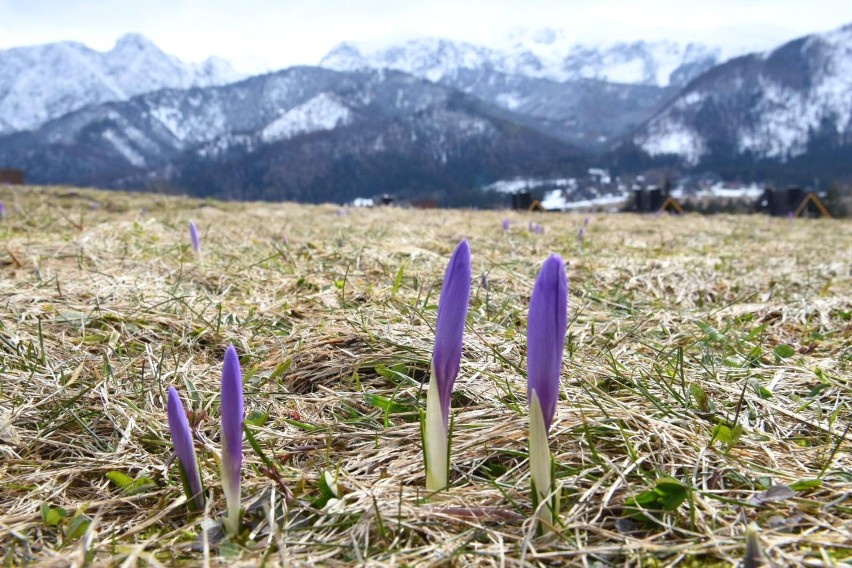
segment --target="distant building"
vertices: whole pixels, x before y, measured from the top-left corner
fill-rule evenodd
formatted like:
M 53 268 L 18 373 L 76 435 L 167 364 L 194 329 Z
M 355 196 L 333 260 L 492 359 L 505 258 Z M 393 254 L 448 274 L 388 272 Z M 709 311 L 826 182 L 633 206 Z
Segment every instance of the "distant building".
M 761 196 L 754 204 L 753 209 L 759 212 L 764 212 L 774 216 L 813 217 L 832 217 L 831 213 L 822 201 L 814 192 L 805 190 L 798 186 L 789 186 L 786 191 L 776 191 L 771 188 L 766 188 Z
M 18 169 L 0 169 L 0 183 L 11 185 L 25 185 L 25 175 L 23 171 Z

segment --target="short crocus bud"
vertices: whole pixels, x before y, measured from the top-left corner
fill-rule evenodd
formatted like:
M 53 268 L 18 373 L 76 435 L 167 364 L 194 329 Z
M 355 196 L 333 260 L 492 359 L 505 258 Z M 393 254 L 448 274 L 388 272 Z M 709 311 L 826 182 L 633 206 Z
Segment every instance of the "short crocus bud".
M 204 509 L 204 499 L 192 434 L 185 410 L 178 393 L 175 388 L 170 386 L 168 390 L 167 417 L 172 441 L 178 460 L 183 487 L 191 508 L 197 510 Z
M 747 527 L 745 533 L 746 544 L 743 565 L 744 568 L 757 568 L 764 565 L 763 555 L 759 539 L 759 528 L 753 521 Z
M 504 218 L 502 222 L 502 229 L 504 232 L 508 232 L 510 228 L 510 222 L 508 218 Z
M 535 283 L 530 302 L 527 332 L 528 401 L 530 410 L 529 449 L 533 496 L 533 501 L 537 506 L 539 518 L 547 525 L 552 525 L 553 515 L 558 513 L 558 492 L 554 492 L 551 476 L 551 459 L 548 440 L 548 433 L 555 413 L 559 390 L 561 366 L 567 327 L 568 286 L 565 266 L 559 255 L 551 255 L 543 264 Z
M 470 296 L 471 272 L 470 248 L 467 240 L 462 240 L 453 254 L 447 267 L 439 300 L 434 349 L 431 367 L 431 376 L 427 399 L 423 446 L 426 465 L 426 487 L 431 491 L 443 490 L 448 484 L 449 454 L 449 415 L 451 394 L 460 367 L 464 328 Z
M 580 228 L 577 235 L 578 241 L 582 244 L 584 240 L 585 232 L 584 227 L 580 227 Z
M 200 240 L 197 227 L 194 221 L 191 220 L 189 223 L 189 229 L 191 242 L 193 249 L 196 253 L 200 253 L 201 247 Z
M 243 457 L 242 448 L 244 408 L 242 378 L 238 355 L 233 345 L 229 345 L 225 353 L 222 375 L 221 390 L 221 433 L 222 453 L 221 468 L 223 489 L 226 499 L 228 512 L 225 522 L 226 531 L 232 535 L 238 533 L 240 513 L 240 477 Z

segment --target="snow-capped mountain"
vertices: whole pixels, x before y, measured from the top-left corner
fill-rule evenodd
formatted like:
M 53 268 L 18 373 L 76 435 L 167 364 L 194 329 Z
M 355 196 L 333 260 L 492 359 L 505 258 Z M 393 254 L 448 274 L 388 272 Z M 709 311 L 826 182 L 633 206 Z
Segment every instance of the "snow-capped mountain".
M 811 35 L 787 43 L 773 50 L 736 58 L 711 70 L 695 80 L 635 134 L 632 142 L 651 156 L 675 155 L 691 166 L 701 162 L 738 159 L 787 161 L 812 151 L 835 151 L 846 147 L 847 161 L 852 155 L 852 23 L 832 32 Z
M 600 151 L 615 139 L 632 130 L 649 118 L 689 80 L 713 66 L 720 57 L 721 49 L 695 44 L 684 44 L 670 41 L 619 43 L 603 46 L 586 46 L 575 43 L 562 32 L 546 29 L 531 33 L 517 33 L 509 37 L 498 47 L 488 47 L 462 42 L 430 38 L 411 40 L 398 44 L 379 47 L 342 43 L 321 60 L 321 66 L 337 70 L 394 69 L 459 89 L 489 103 L 503 108 L 523 117 L 526 124 L 551 136 Z
M 313 67 L 297 67 L 223 86 L 182 90 L 163 89 L 119 102 L 92 105 L 45 123 L 41 128 L 0 138 L 0 162 L 24 169 L 33 183 L 65 183 L 120 187 L 139 187 L 165 183 L 189 192 L 232 197 L 310 200 L 347 199 L 386 191 L 402 195 L 427 195 L 457 200 L 484 182 L 506 176 L 570 171 L 579 153 L 566 144 L 520 124 L 508 113 L 450 88 L 395 71 L 339 72 Z
M 163 88 L 184 88 L 225 84 L 241 78 L 226 61 L 213 57 L 200 64 L 187 64 L 172 56 L 166 54 L 141 35 L 129 34 L 118 40 L 113 49 L 107 52 L 98 52 L 76 42 L 65 42 L 0 50 L 0 134 L 36 128 L 45 122 L 88 105 L 128 99 L 133 96 Z
M 339 70 L 361 70 L 369 68 L 386 68 L 399 70 L 434 81 L 450 80 L 462 69 L 495 71 L 505 74 L 561 82 L 592 79 L 610 82 L 664 87 L 681 85 L 718 62 L 721 56 L 721 49 L 695 43 L 679 43 L 671 41 L 639 41 L 596 46 L 577 44 L 559 30 L 545 29 L 531 33 L 512 35 L 501 47 L 488 47 L 462 42 L 433 38 L 414 39 L 390 46 L 374 47 L 347 42 L 338 45 L 320 61 L 321 66 Z

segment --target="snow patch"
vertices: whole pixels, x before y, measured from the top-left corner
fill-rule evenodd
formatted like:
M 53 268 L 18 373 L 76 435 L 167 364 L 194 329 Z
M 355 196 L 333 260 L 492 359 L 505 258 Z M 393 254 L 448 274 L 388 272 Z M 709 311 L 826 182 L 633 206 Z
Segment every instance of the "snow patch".
M 112 129 L 109 129 L 103 132 L 102 137 L 111 143 L 122 156 L 135 167 L 144 167 L 146 164 L 144 157 L 132 147 L 128 141 L 122 137 Z
M 291 138 L 298 135 L 313 132 L 329 130 L 350 124 L 353 119 L 352 111 L 333 96 L 327 93 L 321 93 L 306 102 L 289 110 L 264 128 L 261 134 L 261 139 L 267 143 Z

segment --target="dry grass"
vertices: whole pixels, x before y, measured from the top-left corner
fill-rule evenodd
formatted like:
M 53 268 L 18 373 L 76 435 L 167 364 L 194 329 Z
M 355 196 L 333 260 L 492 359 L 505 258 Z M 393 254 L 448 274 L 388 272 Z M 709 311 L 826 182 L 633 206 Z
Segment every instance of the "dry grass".
M 754 520 L 766 555 L 777 565 L 848 565 L 852 559 L 852 434 L 848 434 L 852 359 L 852 222 L 774 219 L 757 216 L 682 217 L 592 216 L 583 246 L 576 241 L 580 215 L 545 215 L 541 237 L 525 230 L 532 214 L 509 213 L 514 225 L 508 237 L 499 229 L 503 212 L 371 210 L 338 217 L 334 207 L 224 203 L 56 188 L 0 189 L 11 215 L 0 224 L 4 245 L 0 255 L 0 547 L 4 565 L 435 565 L 483 566 L 730 565 L 744 556 L 743 528 Z M 537 538 L 532 525 L 525 441 L 525 313 L 533 278 L 548 252 L 560 252 L 569 264 L 570 311 L 561 400 L 551 442 L 563 491 L 562 523 L 555 534 Z M 474 282 L 462 368 L 454 397 L 455 426 L 451 490 L 435 496 L 425 493 L 417 412 L 423 407 L 440 279 L 451 250 L 463 236 L 471 241 L 475 274 L 486 273 L 488 288 Z M 219 542 L 213 522 L 225 509 L 218 478 L 218 386 L 222 354 L 231 341 L 242 355 L 247 405 L 259 453 L 247 444 L 243 494 L 247 527 L 238 542 Z M 175 384 L 194 408 L 203 480 L 212 497 L 206 515 L 188 515 L 171 455 L 164 405 L 166 387 Z M 665 477 L 676 478 L 687 497 L 679 505 L 655 511 L 626 507 Z M 343 497 L 323 504 L 319 480 L 323 471 L 336 472 Z M 187 221 L 199 223 L 204 255 L 196 259 L 188 245 Z M 124 491 L 106 477 L 115 470 L 140 481 Z M 792 492 L 765 489 L 784 483 Z

